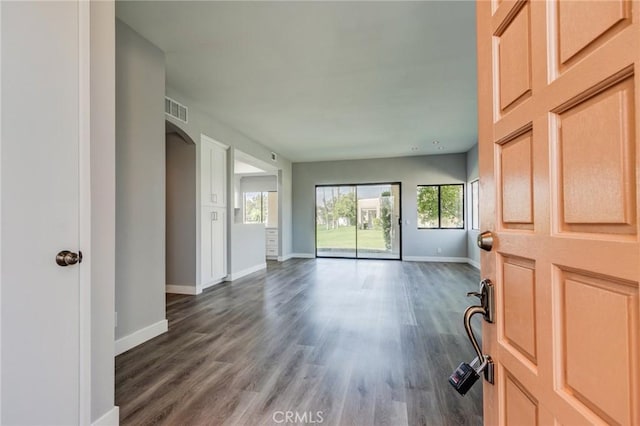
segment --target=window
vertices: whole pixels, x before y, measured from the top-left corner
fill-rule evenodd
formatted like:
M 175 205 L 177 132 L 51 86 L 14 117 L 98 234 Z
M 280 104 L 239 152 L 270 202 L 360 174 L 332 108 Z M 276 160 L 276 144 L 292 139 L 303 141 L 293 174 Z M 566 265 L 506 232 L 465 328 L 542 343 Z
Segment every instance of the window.
M 435 229 L 464 229 L 464 184 L 454 184 L 452 185 L 430 185 L 417 187 L 417 200 L 418 228 Z
M 243 192 L 244 206 L 244 223 L 268 223 L 268 201 L 270 192 Z
M 470 183 L 471 189 L 471 215 L 472 229 L 479 230 L 479 182 L 480 181 L 476 180 Z

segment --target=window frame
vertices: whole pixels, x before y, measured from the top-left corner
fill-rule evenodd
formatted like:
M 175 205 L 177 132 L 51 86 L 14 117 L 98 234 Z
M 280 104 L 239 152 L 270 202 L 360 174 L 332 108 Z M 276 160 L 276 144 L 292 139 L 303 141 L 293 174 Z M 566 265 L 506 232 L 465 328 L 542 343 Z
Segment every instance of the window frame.
M 480 219 L 479 186 L 479 179 L 475 179 L 469 183 L 470 197 L 471 201 L 470 206 L 470 229 L 479 231 L 480 225 Z M 478 196 L 474 197 L 474 184 L 477 188 L 476 195 Z M 477 215 L 477 226 L 474 220 Z M 477 209 L 476 216 L 473 211 Z
M 466 222 L 465 197 L 465 183 L 455 183 L 451 184 L 433 184 L 417 185 L 416 190 L 416 201 L 418 192 L 423 187 L 438 187 L 438 227 L 424 227 L 420 225 L 418 206 L 416 202 L 416 211 L 417 215 L 416 225 L 418 230 L 465 230 Z M 442 223 L 441 188 L 445 186 L 461 186 L 462 203 L 461 216 L 462 223 L 460 227 L 442 227 Z
M 243 220 L 243 224 L 266 224 L 268 221 L 268 199 L 270 193 L 277 193 L 277 191 L 247 191 L 242 193 L 243 204 L 242 206 Z M 260 221 L 247 221 L 247 210 L 246 206 L 247 200 L 247 194 L 260 194 L 259 198 L 260 202 Z

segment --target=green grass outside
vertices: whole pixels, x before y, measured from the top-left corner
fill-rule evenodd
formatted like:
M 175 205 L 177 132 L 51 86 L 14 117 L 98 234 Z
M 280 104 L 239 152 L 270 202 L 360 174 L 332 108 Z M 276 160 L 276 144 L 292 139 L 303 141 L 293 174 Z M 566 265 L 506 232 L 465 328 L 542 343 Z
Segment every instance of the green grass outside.
M 356 226 L 346 227 L 341 227 L 334 229 L 327 230 L 324 226 L 320 225 L 317 228 L 317 245 L 318 249 L 355 249 L 356 233 Z M 357 236 L 358 248 L 365 249 L 386 250 L 382 229 L 373 229 L 371 230 L 359 230 Z

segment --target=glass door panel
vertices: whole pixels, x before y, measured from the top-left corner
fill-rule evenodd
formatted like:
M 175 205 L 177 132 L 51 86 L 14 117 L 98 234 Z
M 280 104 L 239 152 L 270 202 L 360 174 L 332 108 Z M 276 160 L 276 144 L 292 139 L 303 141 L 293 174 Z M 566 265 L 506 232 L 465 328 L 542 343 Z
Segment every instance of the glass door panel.
M 386 184 L 372 185 L 360 185 L 356 186 L 357 202 L 357 258 L 400 259 L 400 184 Z
M 320 257 L 356 257 L 356 190 L 354 186 L 317 186 L 316 191 L 316 255 Z

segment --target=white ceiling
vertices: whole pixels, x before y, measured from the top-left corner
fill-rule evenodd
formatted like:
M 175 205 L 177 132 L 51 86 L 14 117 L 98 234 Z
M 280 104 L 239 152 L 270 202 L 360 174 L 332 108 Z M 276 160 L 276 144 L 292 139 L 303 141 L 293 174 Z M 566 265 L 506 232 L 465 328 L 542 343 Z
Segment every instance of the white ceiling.
M 166 52 L 167 84 L 190 98 L 214 117 L 293 161 L 309 161 L 465 152 L 477 142 L 475 31 L 475 7 L 473 2 L 461 1 L 391 2 L 212 2 L 122 1 L 117 4 L 117 16 L 146 38 Z

